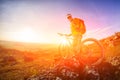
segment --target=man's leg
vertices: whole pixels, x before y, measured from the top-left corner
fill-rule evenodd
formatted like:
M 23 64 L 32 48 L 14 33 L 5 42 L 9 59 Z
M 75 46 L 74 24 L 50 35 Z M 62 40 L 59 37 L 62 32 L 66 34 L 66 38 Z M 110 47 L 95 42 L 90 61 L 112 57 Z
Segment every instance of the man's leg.
M 82 35 L 78 35 L 77 37 L 77 41 L 76 50 L 78 54 L 80 50 L 81 38 L 82 40 Z

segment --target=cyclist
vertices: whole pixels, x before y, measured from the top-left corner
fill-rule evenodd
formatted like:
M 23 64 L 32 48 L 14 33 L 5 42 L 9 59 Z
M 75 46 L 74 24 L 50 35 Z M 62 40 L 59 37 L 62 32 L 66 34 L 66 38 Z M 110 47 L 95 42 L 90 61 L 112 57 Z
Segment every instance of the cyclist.
M 83 20 L 78 18 L 73 18 L 71 14 L 67 14 L 67 18 L 70 22 L 71 34 L 67 35 L 69 36 L 73 36 L 73 47 L 76 49 L 78 45 L 79 44 L 80 44 L 82 37 L 83 33 L 84 35 L 86 31 L 86 27 Z

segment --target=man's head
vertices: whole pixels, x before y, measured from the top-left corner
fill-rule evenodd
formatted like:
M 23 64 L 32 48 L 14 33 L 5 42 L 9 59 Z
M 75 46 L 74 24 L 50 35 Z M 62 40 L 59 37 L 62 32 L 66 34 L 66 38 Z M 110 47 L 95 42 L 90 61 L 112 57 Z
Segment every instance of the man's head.
M 71 23 L 72 19 L 73 19 L 71 14 L 67 14 L 67 18 Z

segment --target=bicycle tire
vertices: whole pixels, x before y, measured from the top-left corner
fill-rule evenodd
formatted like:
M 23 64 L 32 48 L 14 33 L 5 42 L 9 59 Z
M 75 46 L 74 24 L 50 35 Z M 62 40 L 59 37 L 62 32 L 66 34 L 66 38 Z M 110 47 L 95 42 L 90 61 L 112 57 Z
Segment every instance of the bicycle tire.
M 60 44 L 58 47 L 58 52 L 61 57 L 66 58 L 68 57 L 71 52 L 71 45 L 72 45 L 70 41 L 68 39 L 68 43 L 69 44 L 65 45 L 61 43 Z
M 94 66 L 99 64 L 103 61 L 105 54 L 103 45 L 100 43 L 101 42 L 96 39 L 92 38 L 88 38 L 84 40 L 83 40 L 80 45 L 80 53 L 82 53 L 82 50 L 81 50 L 86 42 L 92 42 L 97 44 L 97 46 L 99 46 L 101 56 L 98 60 L 91 64 L 92 65 Z M 92 55 L 91 53 L 90 55 Z M 83 63 L 85 63 L 84 61 Z

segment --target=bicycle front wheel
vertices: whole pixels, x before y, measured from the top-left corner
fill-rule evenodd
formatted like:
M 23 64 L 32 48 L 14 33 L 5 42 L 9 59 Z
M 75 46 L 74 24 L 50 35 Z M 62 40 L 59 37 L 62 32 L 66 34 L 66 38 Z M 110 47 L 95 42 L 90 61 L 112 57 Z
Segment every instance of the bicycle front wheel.
M 85 39 L 85 40 L 81 42 L 80 49 L 80 54 L 79 54 L 83 63 L 86 64 L 87 63 L 91 65 L 97 65 L 101 63 L 103 61 L 105 53 L 104 55 L 104 48 L 102 44 L 97 40 L 92 38 L 87 38 L 89 39 Z
M 72 45 L 70 41 L 67 41 L 69 42 L 65 44 L 61 43 L 60 44 L 58 48 L 58 52 L 61 57 L 64 58 L 71 56 L 72 50 Z

